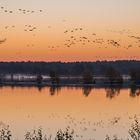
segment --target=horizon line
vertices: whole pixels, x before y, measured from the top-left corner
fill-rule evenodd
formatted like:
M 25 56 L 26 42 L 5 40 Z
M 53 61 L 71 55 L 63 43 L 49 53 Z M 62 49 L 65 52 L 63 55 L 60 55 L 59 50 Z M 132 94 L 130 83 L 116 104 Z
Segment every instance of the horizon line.
M 24 63 L 22 62 L 27 63 L 31 62 L 32 64 L 32 62 L 35 63 L 40 63 L 38 62 L 45 63 L 89 63 L 102 62 L 112 62 L 125 61 L 135 61 L 140 62 L 140 60 L 134 60 L 136 59 L 132 60 L 124 59 L 126 60 L 103 60 L 89 61 L 39 61 L 41 60 L 37 61 L 33 61 L 29 60 L 27 61 L 0 61 L 0 63 L 15 63 L 13 62 L 20 63 Z

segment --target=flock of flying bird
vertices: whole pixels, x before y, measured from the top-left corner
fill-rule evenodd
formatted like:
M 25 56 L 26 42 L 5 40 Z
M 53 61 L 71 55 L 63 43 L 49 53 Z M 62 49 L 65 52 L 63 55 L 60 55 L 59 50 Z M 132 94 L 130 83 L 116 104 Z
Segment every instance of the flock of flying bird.
M 26 28 L 23 30 L 27 32 L 27 31 L 31 32 L 37 29 L 38 28 L 31 25 L 25 25 Z
M 39 12 L 43 12 L 43 10 L 33 11 L 35 10 L 28 10 L 22 9 L 18 9 L 19 12 L 23 14 L 29 14 Z
M 85 30 L 82 28 L 75 28 L 71 30 L 68 30 L 64 31 L 64 34 L 68 35 L 69 33 L 68 39 L 65 40 L 65 44 L 63 44 L 67 47 L 70 47 L 77 44 L 78 42 L 81 47 L 81 45 L 84 46 L 94 46 L 92 45 L 96 46 L 94 45 L 95 43 L 97 47 L 102 48 L 101 45 L 105 46 L 105 48 L 107 48 L 111 46 L 118 48 L 123 48 L 128 50 L 129 49 L 133 47 L 134 46 L 130 44 L 126 46 L 125 45 L 121 45 L 121 41 L 120 39 L 116 41 L 117 40 L 110 39 L 106 40 L 100 37 L 98 37 L 96 33 L 93 33 L 88 36 L 84 36 L 83 33 L 78 32 L 79 31 Z M 129 35 L 128 37 L 131 38 L 136 39 L 138 40 L 134 43 L 140 43 L 140 37 L 132 36 Z M 120 31 L 119 30 L 119 34 L 121 32 L 121 34 L 126 33 L 124 34 L 128 34 L 132 33 L 128 30 L 124 30 Z M 80 34 L 81 36 L 77 36 L 73 33 L 77 32 L 79 33 L 78 34 L 78 35 Z M 140 47 L 140 44 L 138 44 L 138 47 Z
M 39 12 L 43 12 L 43 10 L 39 10 L 37 11 L 33 10 L 21 9 L 16 10 L 23 14 L 29 14 Z M 9 10 L 3 6 L 1 6 L 0 9 L 5 13 L 10 13 L 11 14 L 15 12 L 16 11 L 10 10 Z
M 92 33 L 88 35 L 85 35 L 86 30 L 84 28 L 80 27 L 74 27 L 76 28 L 65 30 L 64 33 L 65 37 L 64 38 L 64 44 L 58 45 L 52 45 L 48 46 L 48 49 L 55 50 L 56 48 L 65 47 L 69 48 L 74 46 L 75 47 L 80 46 L 90 47 L 88 46 L 98 47 L 99 49 L 112 47 L 115 48 L 123 48 L 127 50 L 134 47 L 135 46 L 130 44 L 126 45 L 121 44 L 121 39 L 116 40 L 112 39 L 104 39 L 104 38 L 99 36 L 95 33 Z M 117 33 L 121 35 L 127 35 L 127 37 L 132 39 L 136 42 L 135 48 L 136 46 L 140 48 L 140 37 L 132 35 L 133 33 L 129 30 L 124 29 L 119 31 L 111 30 L 106 30 L 109 32 Z M 23 14 L 29 14 L 38 12 L 42 13 L 44 11 L 42 10 L 35 10 L 21 9 L 17 9 L 17 11 Z M 25 25 L 24 30 L 26 32 L 33 32 L 37 30 L 37 27 L 30 25 Z M 3 12 L 11 14 L 16 12 L 15 11 L 9 10 L 3 6 L 0 7 L 0 8 Z M 0 45 L 6 42 L 7 40 L 7 38 L 0 38 Z M 11 26 L 5 26 L 5 28 L 6 30 L 10 28 L 13 28 L 17 27 L 13 25 Z M 33 46 L 35 46 L 32 42 L 30 46 L 30 44 L 25 45 L 28 47 Z M 31 35 L 35 36 L 35 33 L 34 33 Z M 51 26 L 48 26 L 48 28 L 51 28 Z M 63 21 L 65 21 L 64 19 Z
M 5 6 L 0 6 L 0 13 L 1 11 L 8 14 L 13 14 L 19 12 L 23 14 L 30 14 L 37 13 L 37 12 L 41 13 L 44 11 L 42 10 L 33 10 L 21 9 L 17 9 L 17 12 L 12 10 L 8 10 Z M 36 30 L 37 28 L 37 27 L 30 25 L 25 25 L 24 30 L 26 32 L 32 32 Z M 9 29 L 17 27 L 14 25 L 10 26 L 5 26 L 4 29 L 8 30 Z M 6 42 L 7 40 L 7 38 L 1 39 L 0 37 L 0 44 L 2 44 Z M 34 46 L 34 44 L 29 45 L 31 44 L 27 44 L 27 47 L 32 46 Z M 35 34 L 32 35 L 35 36 Z

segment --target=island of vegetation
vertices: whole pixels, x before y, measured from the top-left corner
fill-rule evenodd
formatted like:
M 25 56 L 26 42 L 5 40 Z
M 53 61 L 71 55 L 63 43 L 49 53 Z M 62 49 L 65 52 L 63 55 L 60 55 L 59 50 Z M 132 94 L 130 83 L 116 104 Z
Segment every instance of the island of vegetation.
M 118 61 L 107 61 L 85 62 L 29 62 L 0 62 L 0 84 L 1 86 L 6 85 L 36 86 L 36 85 L 43 86 L 111 86 L 129 86 L 134 85 L 139 86 L 140 84 L 140 61 L 134 61 L 136 60 L 127 61 L 122 60 Z

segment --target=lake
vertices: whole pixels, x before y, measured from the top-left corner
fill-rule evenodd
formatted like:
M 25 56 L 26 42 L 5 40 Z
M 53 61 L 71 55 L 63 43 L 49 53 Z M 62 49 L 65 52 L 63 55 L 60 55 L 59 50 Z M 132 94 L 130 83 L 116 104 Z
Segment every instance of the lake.
M 139 110 L 140 102 L 140 89 L 138 88 L 118 89 L 120 88 L 89 88 L 91 87 L 79 88 L 64 87 L 60 88 L 46 87 L 42 88 L 32 87 L 0 87 L 0 127 L 3 127 L 3 125 L 9 125 L 12 132 L 12 139 L 23 139 L 27 131 L 32 131 L 33 129 L 37 129 L 41 127 L 45 134 L 54 136 L 59 129 L 65 130 L 65 128 L 69 126 L 72 129 L 74 129 L 74 135 L 76 140 L 104 140 L 107 134 L 112 138 L 116 134 L 119 138 L 123 138 L 125 139 L 130 137 L 128 132 L 135 118 L 140 119 L 140 108 Z

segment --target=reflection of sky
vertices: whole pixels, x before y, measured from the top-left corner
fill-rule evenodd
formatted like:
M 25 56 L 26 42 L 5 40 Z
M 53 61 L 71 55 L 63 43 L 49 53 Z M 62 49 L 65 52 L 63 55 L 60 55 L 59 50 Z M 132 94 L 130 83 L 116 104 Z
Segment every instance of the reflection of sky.
M 76 134 L 83 135 L 83 139 L 95 138 L 100 140 L 105 139 L 105 135 L 115 135 L 115 134 L 119 137 L 126 139 L 131 123 L 134 121 L 134 116 L 137 115 L 139 119 L 140 111 L 138 107 L 140 104 L 140 97 L 136 96 L 135 98 L 130 97 L 130 89 L 121 89 L 119 94 L 114 92 L 112 93 L 110 89 L 92 89 L 88 97 L 83 94 L 83 90 L 79 88 L 78 89 L 72 88 L 62 88 L 58 91 L 55 92 L 54 96 L 50 96 L 50 88 L 44 88 L 40 91 L 36 88 L 16 88 L 4 87 L 0 89 L 0 106 L 1 116 L 0 120 L 10 126 L 10 130 L 12 130 L 13 138 L 18 138 L 23 139 L 23 137 L 27 131 L 37 128 L 41 126 L 45 132 L 49 135 L 50 134 L 55 134 L 58 129 L 63 129 L 68 126 L 74 129 Z M 109 98 L 108 93 L 113 94 L 115 94 L 113 98 Z M 114 118 L 120 118 L 116 124 Z M 76 138 L 77 140 L 81 140 L 80 138 Z M 101 124 L 97 125 L 98 121 Z M 107 90 L 109 90 L 110 92 L 107 93 Z M 73 119 L 73 123 L 71 122 Z
M 118 56 L 117 60 L 122 56 L 126 55 L 125 58 L 128 58 L 128 56 L 139 56 L 139 49 L 135 47 L 136 44 L 128 38 L 127 39 L 128 35 L 121 37 L 114 34 L 110 34 L 104 31 L 109 29 L 118 31 L 124 29 L 133 31 L 133 35 L 139 36 L 140 32 L 140 16 L 139 12 L 140 6 L 140 1 L 136 0 L 11 0 L 1 0 L 0 7 L 3 6 L 8 10 L 12 10 L 15 12 L 12 14 L 4 13 L 1 9 L 0 12 L 1 21 L 0 32 L 1 34 L 0 39 L 6 37 L 7 37 L 8 42 L 3 46 L 7 46 L 1 49 L 0 53 L 1 57 L 1 60 L 60 60 L 64 61 L 85 60 L 96 60 L 97 58 L 93 58 L 93 54 L 99 55 L 103 58 L 110 59 L 106 56 L 102 56 L 106 53 L 113 54 L 110 57 Z M 64 33 L 63 35 L 64 30 L 76 27 L 84 27 L 85 29 L 83 35 L 88 34 L 89 31 L 99 33 L 102 35 L 98 37 L 106 37 L 111 36 L 113 40 L 115 38 L 119 39 L 120 38 L 124 40 L 122 42 L 123 44 L 127 43 L 127 45 L 134 45 L 133 49 L 127 51 L 122 49 L 118 53 L 113 47 L 111 53 L 110 50 L 104 49 L 91 48 L 87 47 L 85 51 L 78 43 L 77 47 L 73 47 L 69 49 L 63 46 L 65 38 Z M 36 38 L 32 38 L 31 34 L 27 34 L 23 32 L 25 24 L 30 24 L 38 27 L 38 30 L 36 32 Z M 50 51 L 48 48 L 49 45 L 57 45 L 61 46 L 61 50 L 57 48 L 56 53 Z M 33 14 L 21 14 L 18 9 L 32 10 L 37 11 Z M 6 31 L 2 28 L 6 25 L 6 26 L 14 25 L 17 27 L 13 30 Z M 39 48 L 29 48 L 25 47 L 28 43 L 36 45 L 34 46 L 39 46 Z M 11 53 L 7 54 L 6 52 L 8 47 L 9 47 Z M 48 30 L 48 26 L 52 27 L 51 30 Z M 40 8 L 44 12 L 39 13 Z M 16 55 L 19 54 L 22 53 L 20 57 Z M 24 58 L 28 55 L 27 59 Z M 55 59 L 49 59 L 53 57 Z M 74 56 L 71 58 L 72 54 Z

